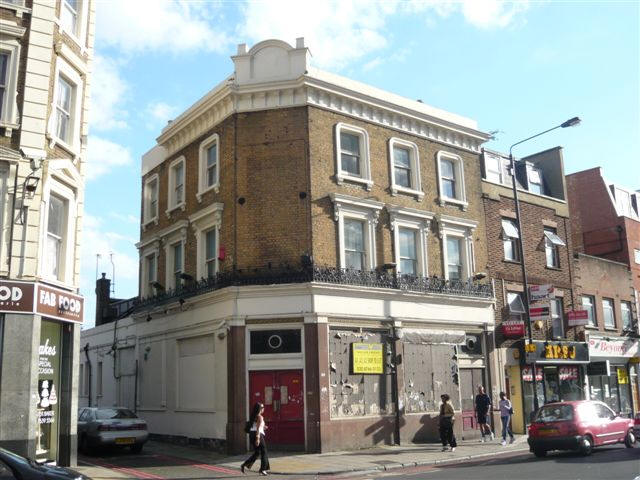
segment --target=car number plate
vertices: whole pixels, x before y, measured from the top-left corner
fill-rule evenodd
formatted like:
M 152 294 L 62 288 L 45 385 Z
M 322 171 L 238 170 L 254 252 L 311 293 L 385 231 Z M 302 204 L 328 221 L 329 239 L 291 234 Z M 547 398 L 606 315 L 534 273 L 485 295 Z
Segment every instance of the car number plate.
M 539 431 L 539 435 L 542 436 L 549 436 L 556 435 L 558 432 L 558 430 L 554 428 L 551 428 L 547 429 L 540 429 Z
M 123 445 L 134 444 L 135 442 L 135 438 L 131 437 L 129 438 L 116 438 L 115 443 L 119 445 Z

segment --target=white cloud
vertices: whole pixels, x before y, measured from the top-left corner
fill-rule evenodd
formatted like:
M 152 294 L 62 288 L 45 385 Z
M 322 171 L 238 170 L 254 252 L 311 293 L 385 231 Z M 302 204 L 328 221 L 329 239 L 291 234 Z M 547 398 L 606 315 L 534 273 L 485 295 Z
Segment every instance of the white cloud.
M 89 137 L 85 179 L 88 181 L 94 180 L 100 176 L 109 172 L 115 168 L 127 165 L 132 165 L 133 159 L 129 149 L 111 141 L 93 135 Z
M 131 53 L 159 50 L 175 53 L 191 50 L 199 50 L 227 52 L 229 40 L 224 30 L 225 24 L 219 12 L 220 5 L 212 2 L 197 2 L 162 0 L 111 0 L 97 3 L 96 23 L 96 43 L 116 47 L 122 52 Z
M 175 117 L 178 112 L 178 108 L 161 101 L 157 102 L 153 102 L 148 104 L 145 110 L 145 117 L 147 120 L 147 128 L 154 129 L 166 126 L 167 122 Z
M 111 212 L 110 211 L 109 216 L 118 220 L 124 223 L 139 225 L 140 221 L 139 217 L 135 215 L 129 214 L 124 214 L 116 212 Z
M 433 21 L 433 16 L 445 18 L 457 13 L 461 14 L 465 21 L 479 28 L 504 28 L 513 22 L 517 14 L 529 8 L 527 1 L 509 3 L 498 0 L 416 0 L 409 2 L 390 1 L 376 2 L 359 0 L 327 1 L 320 2 L 308 0 L 281 0 L 277 2 L 248 2 L 241 8 L 244 18 L 238 27 L 239 37 L 256 42 L 269 38 L 280 38 L 293 44 L 295 38 L 303 36 L 313 56 L 313 63 L 319 67 L 340 69 L 357 60 L 388 47 L 391 40 L 387 34 L 386 23 L 393 15 L 424 15 L 426 20 Z M 375 58 L 365 64 L 365 71 L 377 67 L 379 59 Z
M 93 66 L 91 98 L 92 105 L 90 115 L 91 128 L 98 130 L 108 130 L 128 127 L 125 119 L 127 115 L 122 106 L 125 101 L 128 89 L 128 85 L 122 78 L 119 71 L 117 63 L 112 59 L 100 55 L 96 55 Z

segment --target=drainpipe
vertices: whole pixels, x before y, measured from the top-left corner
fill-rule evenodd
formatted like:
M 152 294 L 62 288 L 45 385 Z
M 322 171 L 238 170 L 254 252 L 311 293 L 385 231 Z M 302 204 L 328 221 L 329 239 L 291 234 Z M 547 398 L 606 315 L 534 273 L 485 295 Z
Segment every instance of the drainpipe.
M 15 218 L 15 207 L 17 194 L 17 190 L 19 170 L 19 162 L 15 166 L 16 170 L 15 173 L 13 194 L 11 212 L 10 234 L 9 238 L 8 253 L 8 278 L 11 278 L 12 262 L 13 241 Z
M 92 389 L 91 390 L 92 380 L 92 372 L 91 363 L 89 355 L 89 343 L 87 343 L 84 347 L 84 352 L 87 360 L 88 374 L 88 407 L 91 407 Z

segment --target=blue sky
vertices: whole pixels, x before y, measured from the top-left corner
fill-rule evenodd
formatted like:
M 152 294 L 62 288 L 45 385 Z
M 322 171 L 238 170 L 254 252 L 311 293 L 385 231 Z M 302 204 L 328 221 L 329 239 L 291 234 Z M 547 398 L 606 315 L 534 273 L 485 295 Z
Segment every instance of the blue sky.
M 162 127 L 233 71 L 231 59 L 238 43 L 254 44 L 268 38 L 278 38 L 295 45 L 295 37 L 304 36 L 316 66 L 476 120 L 481 131 L 499 131 L 486 147 L 505 152 L 512 143 L 580 115 L 581 126 L 556 130 L 515 150 L 519 157 L 562 144 L 567 173 L 602 165 L 607 179 L 640 190 L 640 9 L 638 1 L 574 2 L 501 2 L 494 0 L 380 2 L 362 1 L 180 2 L 164 0 L 99 0 L 97 4 L 95 58 L 92 91 L 83 243 L 81 291 L 87 298 L 85 325 L 93 325 L 96 254 L 100 254 L 98 270 L 112 276 L 109 255 L 114 254 L 116 295 L 123 299 L 137 294 L 138 257 L 134 244 L 139 238 L 140 192 L 140 157 L 153 146 Z

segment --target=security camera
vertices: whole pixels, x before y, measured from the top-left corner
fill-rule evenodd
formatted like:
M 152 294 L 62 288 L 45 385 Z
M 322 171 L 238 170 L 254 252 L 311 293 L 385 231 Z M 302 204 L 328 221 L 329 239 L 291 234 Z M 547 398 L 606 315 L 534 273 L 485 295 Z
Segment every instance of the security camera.
M 475 337 L 474 337 L 468 336 L 470 337 L 466 337 L 465 341 L 465 345 L 467 349 L 472 351 L 475 349 L 477 341 Z

